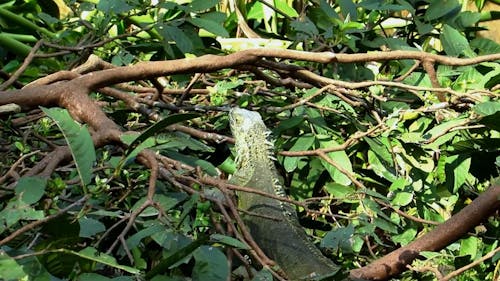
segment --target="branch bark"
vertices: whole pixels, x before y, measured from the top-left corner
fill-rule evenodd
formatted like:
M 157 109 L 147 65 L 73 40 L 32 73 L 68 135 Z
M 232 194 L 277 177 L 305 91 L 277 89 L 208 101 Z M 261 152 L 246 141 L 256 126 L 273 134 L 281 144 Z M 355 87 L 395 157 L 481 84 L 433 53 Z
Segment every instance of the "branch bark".
M 430 232 L 404 247 L 400 248 L 377 260 L 361 268 L 350 271 L 350 278 L 354 280 L 385 280 L 406 270 L 406 266 L 419 256 L 420 252 L 425 251 L 437 251 L 445 247 L 460 238 L 471 229 L 500 208 L 500 185 L 493 185 L 478 197 L 469 205 Z

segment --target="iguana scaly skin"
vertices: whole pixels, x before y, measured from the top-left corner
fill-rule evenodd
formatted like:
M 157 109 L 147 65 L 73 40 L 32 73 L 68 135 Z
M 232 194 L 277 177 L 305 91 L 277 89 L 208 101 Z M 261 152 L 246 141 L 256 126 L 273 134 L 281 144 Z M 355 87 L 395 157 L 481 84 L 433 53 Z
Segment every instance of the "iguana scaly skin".
M 276 262 L 287 275 L 290 280 L 314 280 L 333 275 L 339 269 L 331 260 L 327 259 L 309 239 L 303 228 L 299 225 L 295 209 L 291 204 L 252 193 L 238 192 L 239 207 L 254 215 L 244 215 L 244 220 L 250 231 L 252 236 L 265 253 Z M 272 154 L 273 146 L 268 137 L 270 133 L 267 129 L 259 113 L 238 108 L 234 108 L 230 112 L 229 117 L 231 129 L 235 142 L 237 170 L 229 182 L 242 186 L 250 187 L 275 195 L 286 196 L 279 182 L 277 172 L 274 166 Z

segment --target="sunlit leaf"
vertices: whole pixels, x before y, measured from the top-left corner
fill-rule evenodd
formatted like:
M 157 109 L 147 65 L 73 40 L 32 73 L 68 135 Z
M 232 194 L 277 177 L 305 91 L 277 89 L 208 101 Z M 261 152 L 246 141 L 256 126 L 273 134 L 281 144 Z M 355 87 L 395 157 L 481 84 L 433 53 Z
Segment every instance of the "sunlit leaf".
M 492 115 L 499 111 L 500 111 L 500 102 L 498 101 L 487 101 L 489 102 L 485 102 L 478 104 L 476 104 L 473 108 L 474 111 L 479 114 L 483 116 L 487 116 Z
M 404 246 L 412 242 L 415 237 L 417 233 L 417 230 L 413 228 L 408 228 L 410 229 L 407 229 L 400 234 L 391 235 L 391 238 L 393 242 L 401 244 L 401 246 Z
M 412 202 L 413 198 L 413 194 L 409 192 L 397 192 L 392 200 L 391 199 L 393 205 L 398 206 L 405 206 Z
M 288 16 L 293 18 L 294 17 L 298 17 L 299 15 L 295 9 L 284 0 L 275 0 L 274 2 L 276 6 L 276 8 L 284 13 Z
M 311 135 L 303 135 L 299 137 L 298 137 L 294 144 L 290 149 L 290 151 L 302 151 L 307 150 L 313 146 L 315 139 L 315 137 Z M 285 157 L 284 162 L 284 167 L 287 172 L 291 172 L 297 168 L 297 165 L 298 161 L 303 157 Z
M 470 237 L 462 239 L 460 242 L 460 249 L 459 253 L 461 256 L 468 255 L 470 256 L 471 260 L 475 259 L 475 258 L 477 254 L 479 243 L 480 242 L 478 238 L 473 236 L 470 236 Z
M 0 277 L 4 280 L 21 280 L 27 277 L 25 272 L 23 271 L 23 267 L 16 262 L 17 261 L 13 259 L 7 255 L 4 251 L 0 251 Z
M 332 179 L 336 182 L 340 184 L 346 185 L 346 186 L 351 184 L 351 180 L 347 176 L 325 160 L 321 158 L 321 162 L 330 175 Z M 327 155 L 338 165 L 343 168 L 346 172 L 352 173 L 352 166 L 348 156 L 344 151 L 337 151 L 333 152 L 329 152 Z M 325 148 L 336 147 L 339 145 L 335 140 L 331 139 L 329 140 L 324 138 L 320 140 L 320 144 L 321 148 Z
M 351 195 L 355 193 L 356 191 L 353 187 L 347 186 L 334 182 L 330 182 L 325 185 L 325 187 L 326 191 L 330 194 L 334 196 L 334 198 L 340 198 L 338 199 L 346 198 Z
M 471 158 L 469 156 L 468 158 L 458 155 L 447 156 L 446 161 L 447 183 L 450 187 L 453 193 L 457 192 L 461 186 L 465 183 L 467 178 L 469 174 L 468 174 L 471 162 Z

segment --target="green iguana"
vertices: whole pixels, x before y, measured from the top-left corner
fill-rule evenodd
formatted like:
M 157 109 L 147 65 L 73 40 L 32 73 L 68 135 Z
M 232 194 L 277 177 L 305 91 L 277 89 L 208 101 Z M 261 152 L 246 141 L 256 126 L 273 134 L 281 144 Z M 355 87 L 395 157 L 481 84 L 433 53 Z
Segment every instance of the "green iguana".
M 250 231 L 252 236 L 265 253 L 276 262 L 287 275 L 290 280 L 320 280 L 334 274 L 339 269 L 331 260 L 327 259 L 311 241 L 299 223 L 294 206 L 288 203 L 252 193 L 238 192 L 239 207 L 253 215 L 246 214 L 243 218 Z M 270 132 L 266 127 L 259 113 L 238 108 L 233 108 L 229 114 L 230 126 L 235 142 L 237 170 L 232 177 L 230 183 L 255 188 L 268 193 L 282 196 L 286 196 L 278 179 L 278 175 L 273 163 L 272 151 L 274 146 L 268 139 Z

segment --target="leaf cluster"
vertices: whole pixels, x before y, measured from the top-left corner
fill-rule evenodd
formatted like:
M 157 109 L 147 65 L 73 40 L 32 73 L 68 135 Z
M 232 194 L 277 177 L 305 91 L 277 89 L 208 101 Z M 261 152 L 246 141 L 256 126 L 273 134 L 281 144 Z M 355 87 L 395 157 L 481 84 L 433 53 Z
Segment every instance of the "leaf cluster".
M 176 97 L 153 104 L 145 98 L 140 100 L 158 115 L 132 107 L 123 99 L 97 92 L 91 94 L 115 123 L 126 132 L 118 141 L 96 148 L 92 129 L 75 121 L 65 109 L 46 108 L 3 115 L 0 124 L 0 186 L 0 277 L 6 280 L 115 280 L 226 280 L 228 275 L 235 280 L 271 280 L 273 271 L 243 257 L 252 250 L 220 203 L 228 193 L 202 181 L 205 174 L 223 180 L 235 170 L 226 110 L 234 105 L 260 111 L 272 133 L 277 155 L 277 164 L 289 197 L 305 204 L 297 207 L 303 226 L 328 257 L 343 267 L 344 273 L 409 243 L 451 217 L 496 182 L 500 165 L 498 83 L 500 76 L 498 60 L 465 66 L 433 65 L 434 74 L 409 58 L 338 64 L 270 60 L 258 70 L 244 67 L 198 76 L 188 73 L 163 77 L 156 82 Z M 24 57 L 36 51 L 35 42 L 43 39 L 35 58 L 10 86 L 19 88 L 48 74 L 82 64 L 93 53 L 117 67 L 144 61 L 164 60 L 235 51 L 256 45 L 351 54 L 383 50 L 415 50 L 461 58 L 500 53 L 499 43 L 475 36 L 482 14 L 463 10 L 459 1 L 349 1 L 298 1 L 276 0 L 270 7 L 262 1 L 151 1 L 132 0 L 54 1 L 12 1 L 0 5 L 0 64 L 4 81 L 22 65 Z M 441 251 L 423 253 L 424 259 L 414 262 L 411 269 L 400 275 L 401 280 L 433 280 L 436 271 L 445 275 L 499 248 L 500 224 L 497 217 L 493 217 Z M 499 276 L 499 254 L 461 275 L 458 280 L 489 280 Z M 288 85 L 284 80 L 291 73 L 307 70 L 342 84 L 335 88 L 322 87 L 303 77 Z M 146 167 L 139 153 L 148 148 L 164 160 L 160 176 Z M 45 174 L 47 155 L 63 155 L 63 164 Z M 50 154 L 57 147 L 68 145 L 72 155 Z M 238 36 L 251 34 L 247 27 L 261 38 L 246 40 Z M 278 66 L 286 62 L 298 68 L 291 72 Z M 439 98 L 443 92 L 449 96 L 445 102 Z M 404 86 L 395 86 L 388 81 L 398 81 Z

